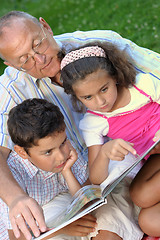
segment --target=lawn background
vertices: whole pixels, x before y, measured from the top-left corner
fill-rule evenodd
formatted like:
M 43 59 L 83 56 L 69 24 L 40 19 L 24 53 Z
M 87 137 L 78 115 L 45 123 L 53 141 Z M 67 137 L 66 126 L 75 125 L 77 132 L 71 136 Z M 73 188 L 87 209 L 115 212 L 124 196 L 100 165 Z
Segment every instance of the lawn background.
M 97 29 L 104 29 L 116 31 L 123 37 L 131 40 L 140 46 L 148 48 L 154 51 L 160 52 L 160 0 L 90 0 L 23 0 L 0 0 L 0 16 L 1 16 L 12 10 L 19 10 L 28 12 L 38 18 L 41 16 L 49 23 L 55 35 L 67 32 L 72 32 L 76 30 L 80 30 L 85 31 Z M 4 67 L 3 62 L 0 60 L 0 74 L 2 74 Z

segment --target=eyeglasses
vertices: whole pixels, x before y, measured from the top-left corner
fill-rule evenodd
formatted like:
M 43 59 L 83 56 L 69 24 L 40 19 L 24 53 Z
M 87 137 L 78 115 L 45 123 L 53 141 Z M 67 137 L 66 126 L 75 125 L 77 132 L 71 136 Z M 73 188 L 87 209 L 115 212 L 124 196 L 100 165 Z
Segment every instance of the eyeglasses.
M 40 40 L 39 39 L 33 41 L 36 43 L 36 46 L 31 49 L 34 51 L 34 54 L 30 56 L 26 55 L 20 58 L 24 61 L 21 65 L 20 68 L 20 70 L 25 72 L 33 68 L 36 62 L 35 58 L 34 60 L 34 55 L 37 54 L 41 55 L 42 53 L 43 55 L 48 48 L 49 46 L 49 41 L 47 40 L 47 36 L 45 32 L 44 31 L 43 27 L 41 25 L 41 29 L 43 33 L 44 37 Z

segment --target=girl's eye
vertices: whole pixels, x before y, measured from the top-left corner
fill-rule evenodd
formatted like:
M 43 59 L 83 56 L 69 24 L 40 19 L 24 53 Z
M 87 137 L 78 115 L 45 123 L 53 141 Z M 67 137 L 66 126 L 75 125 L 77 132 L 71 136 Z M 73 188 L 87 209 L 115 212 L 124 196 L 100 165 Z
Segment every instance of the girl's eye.
M 83 99 L 87 100 L 91 100 L 92 96 L 90 94 L 89 96 L 85 96 L 85 98 Z
M 108 87 L 106 87 L 101 90 L 102 92 L 106 92 L 108 89 Z

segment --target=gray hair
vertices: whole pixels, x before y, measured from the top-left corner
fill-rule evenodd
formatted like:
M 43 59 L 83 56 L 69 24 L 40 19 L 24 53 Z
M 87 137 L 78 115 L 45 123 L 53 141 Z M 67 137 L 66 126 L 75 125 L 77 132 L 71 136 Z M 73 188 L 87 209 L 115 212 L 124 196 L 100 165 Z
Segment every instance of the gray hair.
M 11 11 L 9 12 L 5 15 L 0 18 L 0 34 L 1 36 L 3 32 L 3 28 L 5 27 L 9 27 L 13 25 L 12 24 L 13 20 L 18 19 L 25 19 L 23 20 L 27 19 L 32 21 L 36 24 L 38 25 L 40 24 L 38 20 L 38 19 L 31 15 L 25 12 L 21 11 Z

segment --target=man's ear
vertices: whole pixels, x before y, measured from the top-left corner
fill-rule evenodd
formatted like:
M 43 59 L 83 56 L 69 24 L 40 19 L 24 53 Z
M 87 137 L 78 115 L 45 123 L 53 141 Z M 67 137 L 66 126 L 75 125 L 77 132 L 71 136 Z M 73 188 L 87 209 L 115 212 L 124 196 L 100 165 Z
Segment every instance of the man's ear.
M 14 149 L 18 155 L 24 159 L 28 159 L 29 156 L 28 155 L 24 149 L 25 148 L 18 146 L 20 145 L 16 145 L 15 144 Z
M 8 66 L 15 67 L 13 65 L 6 61 L 3 62 L 3 63 Z
M 43 26 L 43 27 L 47 29 L 49 33 L 53 36 L 53 32 L 51 28 L 47 22 L 41 17 L 40 16 L 39 21 Z

